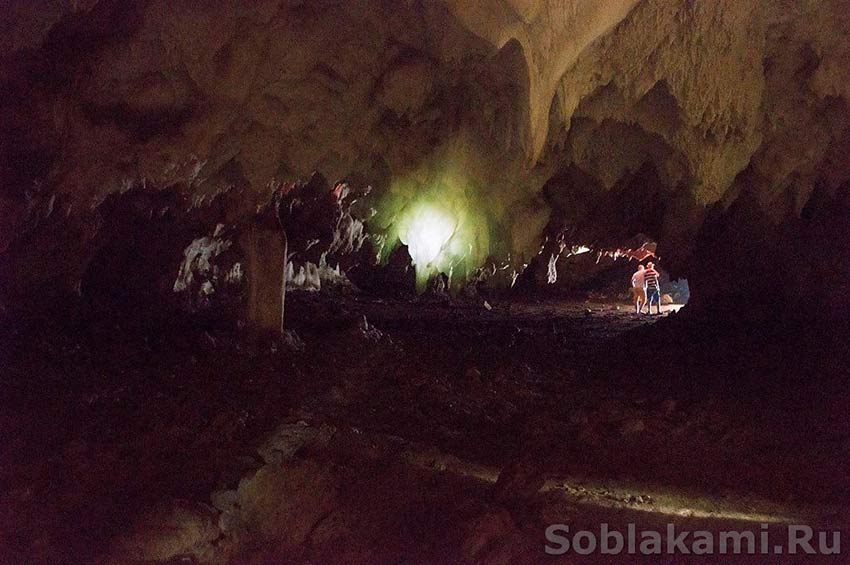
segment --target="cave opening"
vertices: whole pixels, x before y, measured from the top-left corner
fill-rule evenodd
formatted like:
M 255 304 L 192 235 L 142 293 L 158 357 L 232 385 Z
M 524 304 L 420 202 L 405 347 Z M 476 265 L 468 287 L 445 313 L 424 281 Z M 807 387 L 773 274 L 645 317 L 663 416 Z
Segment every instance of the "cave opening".
M 549 295 L 596 304 L 601 308 L 612 308 L 618 311 L 629 312 L 627 305 L 634 306 L 639 299 L 641 306 L 640 313 L 645 312 L 648 301 L 644 273 L 646 268 L 653 266 L 658 278 L 652 282 L 653 289 L 657 289 L 657 295 L 652 298 L 662 306 L 656 312 L 678 312 L 690 300 L 690 289 L 687 278 L 671 276 L 657 252 L 658 243 L 639 235 L 631 239 L 633 247 L 593 247 L 586 245 L 566 245 L 562 240 L 549 255 L 545 275 L 545 280 Z M 542 274 L 537 277 L 542 280 Z

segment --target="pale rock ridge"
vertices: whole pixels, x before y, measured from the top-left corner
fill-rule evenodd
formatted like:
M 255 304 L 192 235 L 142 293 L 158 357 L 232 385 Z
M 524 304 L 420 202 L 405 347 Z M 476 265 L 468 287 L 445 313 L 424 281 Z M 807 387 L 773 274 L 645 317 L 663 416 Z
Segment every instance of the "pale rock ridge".
M 516 41 L 522 46 L 528 70 L 530 120 L 527 153 L 531 161 L 535 161 L 543 151 L 548 131 L 549 108 L 558 84 L 566 71 L 573 66 L 584 49 L 608 32 L 628 15 L 639 0 L 615 0 L 604 2 L 589 0 L 508 0 L 491 3 L 448 0 L 452 11 L 472 31 L 500 49 L 511 41 Z
M 108 195 L 134 187 L 177 188 L 194 206 L 234 186 L 240 195 L 230 203 L 229 218 L 243 218 L 269 199 L 274 181 L 293 180 L 319 170 L 332 179 L 350 177 L 382 187 L 412 176 L 422 187 L 439 178 L 446 163 L 467 174 L 500 249 L 524 260 L 538 251 L 548 219 L 561 215 L 586 224 L 613 222 L 611 227 L 673 243 L 684 261 L 711 207 L 729 208 L 743 195 L 752 195 L 764 215 L 777 225 L 798 219 L 818 186 L 830 198 L 850 177 L 850 11 L 846 0 L 796 1 L 542 0 L 346 1 L 143 1 L 95 0 L 67 2 L 13 0 L 0 11 L 0 84 L 11 94 L 0 101 L 0 256 L 11 273 L 22 262 L 54 265 L 47 252 L 25 241 L 54 241 L 48 236 L 26 238 L 36 230 L 65 229 L 63 260 L 81 263 L 68 272 L 82 272 L 100 221 L 96 209 Z M 649 180 L 657 205 L 624 223 L 617 214 L 645 196 L 633 186 Z M 559 175 L 572 175 L 581 182 L 559 185 Z

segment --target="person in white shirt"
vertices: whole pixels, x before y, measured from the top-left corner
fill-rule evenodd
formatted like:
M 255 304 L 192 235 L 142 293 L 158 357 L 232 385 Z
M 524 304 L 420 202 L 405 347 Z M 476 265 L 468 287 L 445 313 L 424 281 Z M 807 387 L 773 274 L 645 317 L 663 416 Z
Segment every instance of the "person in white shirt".
M 643 265 L 639 263 L 637 270 L 633 275 L 631 280 L 633 297 L 634 295 L 636 313 L 641 314 L 647 298 L 646 292 L 645 269 Z

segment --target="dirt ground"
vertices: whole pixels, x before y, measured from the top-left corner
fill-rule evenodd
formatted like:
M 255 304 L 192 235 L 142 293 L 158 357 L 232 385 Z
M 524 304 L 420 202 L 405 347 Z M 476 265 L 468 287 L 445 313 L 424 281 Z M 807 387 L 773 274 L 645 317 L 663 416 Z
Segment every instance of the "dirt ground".
M 557 522 L 592 529 L 602 523 L 662 528 L 671 522 L 688 529 L 758 528 L 763 522 L 776 532 L 790 522 L 835 529 L 848 524 L 850 432 L 846 328 L 814 328 L 805 322 L 784 322 L 753 331 L 753 320 L 693 321 L 685 309 L 655 317 L 635 315 L 627 305 L 547 300 L 461 302 L 431 297 L 409 302 L 295 293 L 287 302 L 290 333 L 285 340 L 253 334 L 221 320 L 178 317 L 142 323 L 121 316 L 90 318 L 80 309 L 57 316 L 7 319 L 3 325 L 0 433 L 0 562 L 230 561 L 256 563 L 305 562 L 541 562 L 546 526 Z

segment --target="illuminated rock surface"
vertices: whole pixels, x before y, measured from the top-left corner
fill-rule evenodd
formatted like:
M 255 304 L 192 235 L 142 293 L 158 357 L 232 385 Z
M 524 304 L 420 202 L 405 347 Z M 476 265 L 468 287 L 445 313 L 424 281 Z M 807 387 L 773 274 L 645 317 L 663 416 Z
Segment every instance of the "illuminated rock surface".
M 798 220 L 809 202 L 812 221 L 823 224 L 848 178 L 848 22 L 845 2 L 679 2 L 626 0 L 602 3 L 560 0 L 481 2 L 445 2 L 326 2 L 187 3 L 94 1 L 63 4 L 15 1 L 3 10 L 0 76 L 5 92 L 2 108 L 2 212 L 3 289 L 16 296 L 42 280 L 75 289 L 97 245 L 103 198 L 136 186 L 154 190 L 172 186 L 197 206 L 231 185 L 240 189 L 225 213 L 232 222 L 269 199 L 272 182 L 295 180 L 319 169 L 329 179 L 348 177 L 397 197 L 386 223 L 419 193 L 442 192 L 440 198 L 474 208 L 472 222 L 487 241 L 471 262 L 482 263 L 490 255 L 520 265 L 536 254 L 545 231 L 567 226 L 581 243 L 646 233 L 661 243 L 661 254 L 677 272 L 694 270 L 701 285 L 699 249 L 755 234 L 780 247 L 808 228 Z M 804 244 L 798 252 L 803 263 L 830 263 L 816 259 Z M 846 285 L 846 276 L 816 265 L 839 285 Z M 774 228 L 784 236 L 762 235 Z
M 180 560 L 280 562 L 539 561 L 541 530 L 555 520 L 590 526 L 613 518 L 661 527 L 668 520 L 718 530 L 745 522 L 803 519 L 848 524 L 847 323 L 850 306 L 850 15 L 847 0 L 256 0 L 10 0 L 0 3 L 0 464 L 0 562 Z M 612 255 L 655 243 L 671 299 L 692 295 L 688 308 L 653 325 L 615 304 L 633 267 Z M 286 331 L 280 340 L 283 283 L 299 291 L 286 301 Z

